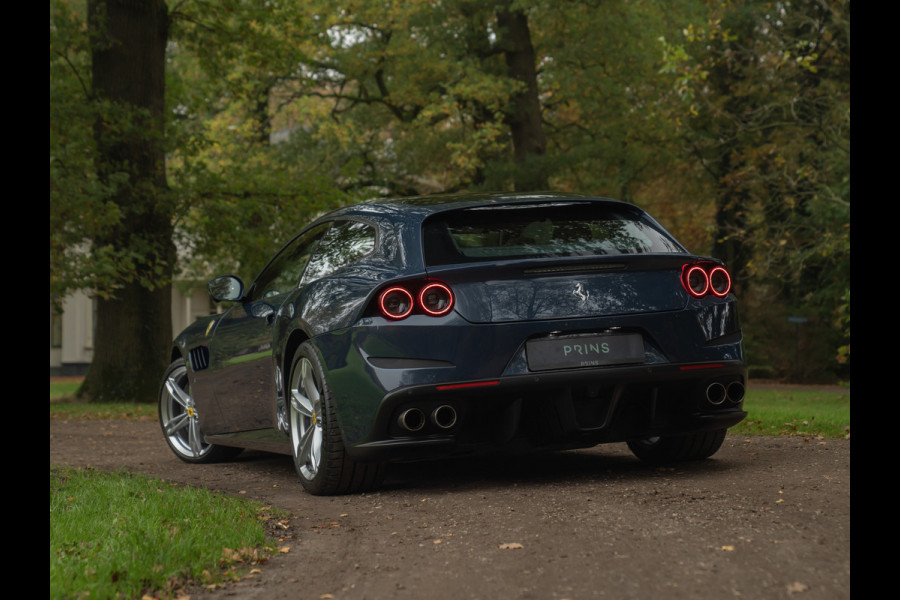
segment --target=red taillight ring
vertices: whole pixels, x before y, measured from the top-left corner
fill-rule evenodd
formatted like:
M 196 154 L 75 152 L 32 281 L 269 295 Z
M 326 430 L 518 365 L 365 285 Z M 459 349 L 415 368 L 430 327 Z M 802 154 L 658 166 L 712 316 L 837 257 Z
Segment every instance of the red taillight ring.
M 452 309 L 453 303 L 453 295 L 449 287 L 441 283 L 436 282 L 432 282 L 423 287 L 418 296 L 419 304 L 423 311 L 432 316 L 440 316 L 446 314 Z M 432 309 L 426 301 L 426 294 L 437 293 L 444 297 L 444 304 L 436 309 Z
M 392 319 L 403 319 L 413 312 L 414 302 L 412 295 L 405 289 L 401 287 L 393 287 L 385 290 L 379 297 L 378 304 L 382 314 L 386 317 Z M 402 299 L 405 299 L 407 304 L 406 308 L 402 310 L 397 310 L 403 305 L 393 306 L 391 311 L 386 303 L 391 303 L 391 298 L 398 296 Z
M 732 284 L 730 276 L 727 271 L 727 270 L 720 266 L 717 266 L 709 271 L 710 290 L 713 294 L 719 297 L 725 297 L 730 292 Z M 724 277 L 724 285 L 717 285 L 714 283 L 714 279 L 720 279 Z
M 684 286 L 689 293 L 695 297 L 700 298 L 704 296 L 709 291 L 709 279 L 708 275 L 704 269 L 698 265 L 686 266 L 683 282 Z M 691 282 L 692 276 L 698 276 L 702 277 L 702 289 L 697 289 Z
M 725 267 L 708 261 L 683 264 L 681 279 L 682 285 L 689 294 L 698 299 L 710 294 L 720 298 L 726 297 L 732 291 L 732 281 L 730 275 Z

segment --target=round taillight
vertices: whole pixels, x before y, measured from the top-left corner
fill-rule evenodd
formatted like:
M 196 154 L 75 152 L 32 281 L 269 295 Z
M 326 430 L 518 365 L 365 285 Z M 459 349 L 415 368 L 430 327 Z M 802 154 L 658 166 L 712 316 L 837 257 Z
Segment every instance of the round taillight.
M 428 284 L 419 292 L 419 303 L 423 310 L 430 315 L 435 316 L 439 316 L 445 314 L 451 310 L 453 303 L 453 296 L 451 290 L 445 285 L 437 282 Z
M 699 265 L 694 265 L 688 268 L 684 276 L 685 286 L 690 293 L 696 297 L 701 297 L 707 293 L 710 284 L 708 275 Z
M 720 297 L 726 296 L 731 291 L 731 279 L 726 269 L 720 266 L 716 266 L 709 272 L 709 280 L 710 288 L 713 294 Z
M 384 291 L 379 298 L 379 306 L 383 315 L 392 319 L 402 319 L 409 315 L 413 309 L 413 296 L 406 290 L 399 287 L 393 287 Z

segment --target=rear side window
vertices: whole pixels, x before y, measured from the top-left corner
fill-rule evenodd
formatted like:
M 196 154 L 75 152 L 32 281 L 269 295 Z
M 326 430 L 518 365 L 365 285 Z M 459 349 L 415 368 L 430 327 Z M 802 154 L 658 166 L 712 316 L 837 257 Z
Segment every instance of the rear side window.
M 601 203 L 556 203 L 541 205 L 505 205 L 473 208 L 435 215 L 423 224 L 424 247 L 426 264 L 430 266 L 471 262 L 530 258 L 658 253 L 682 253 L 683 249 L 641 213 L 627 208 Z
M 323 237 L 316 250 L 303 277 L 304 284 L 326 276 L 347 265 L 354 263 L 370 253 L 374 250 L 376 236 L 375 227 L 366 223 L 355 221 L 340 221 L 335 223 Z

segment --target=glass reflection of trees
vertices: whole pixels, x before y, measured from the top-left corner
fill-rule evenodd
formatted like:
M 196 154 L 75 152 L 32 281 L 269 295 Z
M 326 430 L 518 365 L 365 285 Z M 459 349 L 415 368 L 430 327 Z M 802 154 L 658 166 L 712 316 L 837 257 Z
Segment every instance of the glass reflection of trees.
M 337 222 L 326 234 L 322 239 L 303 277 L 304 284 L 317 280 L 330 274 L 340 268 L 356 261 L 368 254 L 374 249 L 375 239 L 375 229 L 370 225 L 356 221 Z
M 464 211 L 446 216 L 446 231 L 457 254 L 464 259 L 483 260 L 497 258 L 609 255 L 683 252 L 680 247 L 652 225 L 624 211 L 608 209 L 599 214 L 589 206 L 525 208 L 518 210 Z

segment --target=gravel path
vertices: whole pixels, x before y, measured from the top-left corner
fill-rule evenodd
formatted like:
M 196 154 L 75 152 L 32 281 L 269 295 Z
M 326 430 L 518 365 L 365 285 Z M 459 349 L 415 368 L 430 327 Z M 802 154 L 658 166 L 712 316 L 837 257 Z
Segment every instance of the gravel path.
M 500 460 L 460 461 L 396 466 L 381 492 L 361 495 L 324 498 L 307 495 L 300 486 L 289 457 L 247 452 L 232 463 L 198 466 L 182 463 L 167 449 L 156 423 L 115 421 L 50 421 L 50 463 L 137 471 L 168 480 L 259 499 L 291 512 L 290 524 L 278 545 L 290 550 L 269 560 L 255 577 L 214 591 L 193 590 L 192 600 L 203 599 L 536 599 L 756 598 L 843 599 L 850 597 L 850 441 L 730 436 L 714 458 L 673 468 L 649 468 L 636 461 L 623 445 Z

